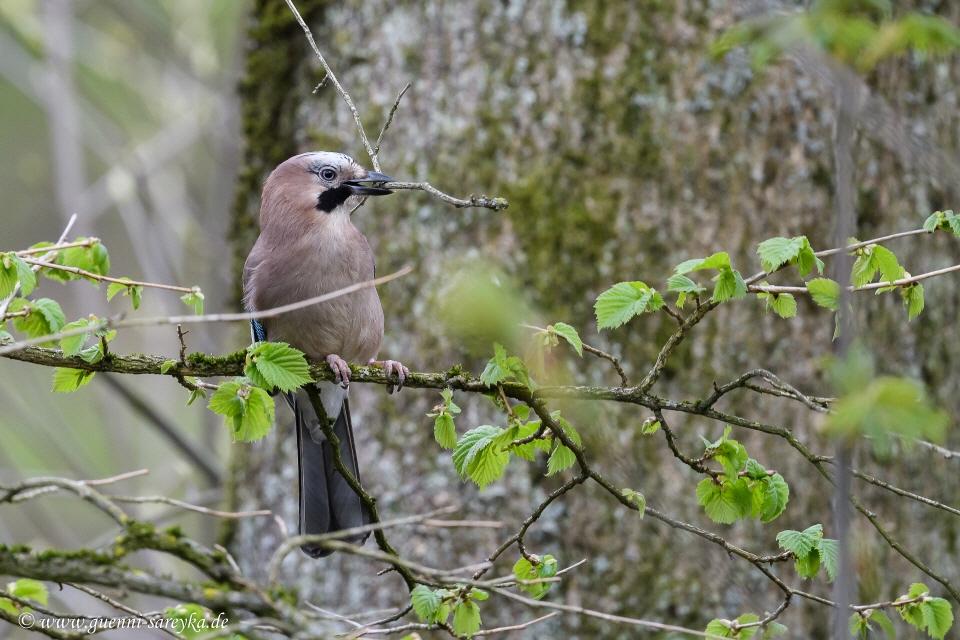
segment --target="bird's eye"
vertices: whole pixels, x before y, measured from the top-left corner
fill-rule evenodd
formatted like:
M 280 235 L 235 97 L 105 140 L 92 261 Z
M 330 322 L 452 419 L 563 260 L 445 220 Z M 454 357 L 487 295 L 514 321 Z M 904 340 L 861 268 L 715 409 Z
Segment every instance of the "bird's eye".
M 320 171 L 319 175 L 323 180 L 328 181 L 333 181 L 336 177 L 336 172 L 333 170 L 328 168 Z

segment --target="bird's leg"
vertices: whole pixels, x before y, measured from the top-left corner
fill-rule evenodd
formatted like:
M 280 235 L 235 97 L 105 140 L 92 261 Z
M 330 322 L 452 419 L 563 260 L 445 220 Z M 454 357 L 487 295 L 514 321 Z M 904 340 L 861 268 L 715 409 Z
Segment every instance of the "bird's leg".
M 395 387 L 397 391 L 401 390 L 406 380 L 409 376 L 409 369 L 398 361 L 390 360 L 379 361 L 371 360 L 369 364 L 383 366 L 385 370 L 385 376 L 387 380 L 387 392 L 392 394 L 394 390 L 394 385 L 391 379 L 393 376 L 394 371 L 396 371 L 398 381 Z
M 335 354 L 331 354 L 326 357 L 326 361 L 332 369 L 334 377 L 334 381 L 344 389 L 348 388 L 350 380 L 351 373 L 347 362 Z

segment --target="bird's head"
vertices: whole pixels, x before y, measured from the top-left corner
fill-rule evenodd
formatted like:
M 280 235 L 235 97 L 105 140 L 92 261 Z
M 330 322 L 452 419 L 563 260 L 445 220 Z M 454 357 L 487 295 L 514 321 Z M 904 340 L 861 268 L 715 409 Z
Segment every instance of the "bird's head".
M 348 202 L 353 196 L 377 196 L 391 194 L 391 190 L 375 185 L 386 182 L 392 182 L 393 178 L 384 174 L 367 170 L 349 156 L 333 152 L 308 152 L 293 157 L 280 164 L 269 176 L 264 187 L 261 216 L 275 209 L 301 211 L 311 211 L 322 215 L 349 214 L 355 202 Z

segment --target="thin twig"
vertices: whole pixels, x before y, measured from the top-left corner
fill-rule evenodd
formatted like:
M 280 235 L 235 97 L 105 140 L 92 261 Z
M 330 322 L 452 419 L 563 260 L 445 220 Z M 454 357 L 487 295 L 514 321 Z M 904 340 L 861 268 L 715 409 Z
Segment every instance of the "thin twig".
M 374 150 L 374 154 L 378 155 L 385 134 L 390 125 L 402 99 L 407 90 L 412 86 L 411 83 L 407 83 L 403 89 L 399 93 L 391 109 L 378 137 Z
M 101 275 L 75 267 L 56 264 L 44 260 L 25 257 L 23 259 L 25 263 L 44 268 L 68 272 L 97 281 L 122 284 L 128 287 L 138 286 L 187 293 L 194 292 L 193 288 L 121 279 Z
M 187 503 L 182 501 L 164 496 L 116 496 L 112 495 L 108 498 L 116 502 L 137 504 L 156 503 L 165 504 L 198 513 L 217 517 L 230 519 L 259 516 L 273 516 L 273 512 L 269 510 L 263 510 L 236 512 L 225 512 Z
M 13 343 L 0 348 L 0 356 L 19 351 L 28 347 L 61 340 L 65 338 L 89 333 L 108 328 L 125 328 L 132 327 L 220 322 L 236 322 L 275 317 L 299 309 L 315 305 L 360 290 L 388 282 L 411 272 L 413 267 L 408 266 L 392 274 L 356 284 L 324 295 L 266 310 L 246 313 L 230 313 L 199 316 L 179 316 L 106 320 L 92 326 L 70 330 Z

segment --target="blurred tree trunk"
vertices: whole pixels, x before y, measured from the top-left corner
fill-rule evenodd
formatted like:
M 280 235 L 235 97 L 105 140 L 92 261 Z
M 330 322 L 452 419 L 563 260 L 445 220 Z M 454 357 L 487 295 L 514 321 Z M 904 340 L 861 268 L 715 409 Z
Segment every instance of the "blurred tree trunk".
M 377 255 L 379 274 L 413 262 L 415 273 L 382 289 L 388 328 L 382 353 L 420 370 L 445 370 L 459 361 L 476 373 L 489 354 L 469 352 L 457 339 L 436 331 L 435 307 L 456 256 L 487 257 L 512 276 L 546 321 L 573 323 L 587 342 L 618 354 L 635 382 L 650 365 L 674 321 L 657 315 L 597 336 L 591 303 L 614 281 L 641 279 L 660 289 L 678 262 L 725 249 L 745 276 L 759 269 L 755 245 L 770 236 L 808 235 L 816 249 L 828 248 L 832 207 L 832 87 L 804 64 L 783 63 L 756 78 L 745 55 L 710 61 L 705 45 L 736 18 L 741 2 L 413 0 L 391 3 L 301 1 L 297 3 L 332 66 L 360 109 L 371 136 L 375 136 L 399 89 L 412 82 L 384 143 L 381 164 L 395 178 L 425 180 L 457 196 L 479 193 L 509 198 L 508 211 L 455 210 L 423 194 L 406 192 L 371 202 L 354 215 Z M 590 557 L 551 597 L 607 611 L 702 628 L 709 619 L 775 609 L 779 595 L 759 573 L 704 542 L 626 513 L 586 485 L 546 512 L 529 539 L 535 553 L 554 553 L 563 564 Z M 881 108 L 865 112 L 854 151 L 858 227 L 863 238 L 919 227 L 930 211 L 951 207 L 960 120 L 954 91 L 960 71 L 955 60 L 887 63 L 868 79 Z M 251 19 L 248 75 L 241 88 L 246 155 L 233 226 L 236 274 L 255 237 L 261 182 L 276 164 L 302 150 L 338 150 L 367 163 L 350 115 L 330 85 L 312 94 L 323 75 L 283 0 L 256 0 Z M 412 390 L 388 400 L 381 389 L 354 388 L 363 481 L 380 500 L 383 516 L 418 513 L 451 502 L 464 505 L 462 516 L 501 519 L 510 531 L 560 480 L 543 477 L 544 465 L 510 465 L 505 478 L 482 493 L 458 480 L 424 415 L 438 398 Z M 754 458 L 784 474 L 791 487 L 790 505 L 774 526 L 713 525 L 693 499 L 697 478 L 676 464 L 660 439 L 637 433 L 644 416 L 633 408 L 562 406 L 582 434 L 589 453 L 612 482 L 644 491 L 649 503 L 764 554 L 775 551 L 774 532 L 828 520 L 828 487 L 803 460 L 772 438 L 737 431 Z M 680 348 L 656 392 L 694 399 L 751 368 L 766 367 L 802 389 L 829 394 L 821 359 L 830 349 L 832 316 L 802 300 L 798 317 L 783 321 L 753 302 L 724 306 Z M 860 322 L 883 372 L 900 371 L 923 379 L 953 416 L 960 415 L 959 283 L 948 277 L 928 283 L 926 311 L 908 326 L 898 295 L 863 299 Z M 296 501 L 295 441 L 283 406 L 279 428 L 259 445 L 234 445 L 231 489 L 234 508 L 274 508 L 294 530 Z M 356 611 L 400 604 L 407 600 L 399 577 L 339 554 L 323 561 L 287 560 L 307 599 L 327 609 Z M 853 490 L 909 541 L 909 548 L 955 581 L 959 578 L 956 522 L 856 484 Z M 894 597 L 919 575 L 857 520 L 853 543 L 860 602 Z M 390 536 L 413 559 L 450 567 L 479 561 L 508 533 L 403 529 Z M 739 395 L 727 405 L 748 416 L 787 426 L 819 452 L 828 452 L 810 415 L 781 402 Z M 258 575 L 278 542 L 278 527 L 267 520 L 246 520 L 228 532 L 232 550 L 245 569 Z M 912 274 L 960 261 L 956 239 L 919 236 L 892 247 Z M 957 463 L 914 450 L 898 463 L 898 481 L 937 500 L 944 497 L 934 475 L 957 473 Z M 534 628 L 532 635 L 616 637 L 623 632 L 601 622 L 567 616 Z M 797 602 L 782 619 L 797 637 L 826 638 L 828 616 Z M 699 433 L 715 438 L 723 426 L 673 416 L 684 446 L 695 452 Z M 583 382 L 616 384 L 616 375 L 600 361 L 576 361 L 568 373 Z M 465 400 L 460 430 L 497 418 L 478 398 Z M 530 614 L 506 605 L 483 626 L 529 619 Z M 862 454 L 853 462 L 886 478 L 893 474 Z M 960 8 L 943 3 L 941 13 L 958 23 Z M 507 554 L 501 573 L 517 558 Z

